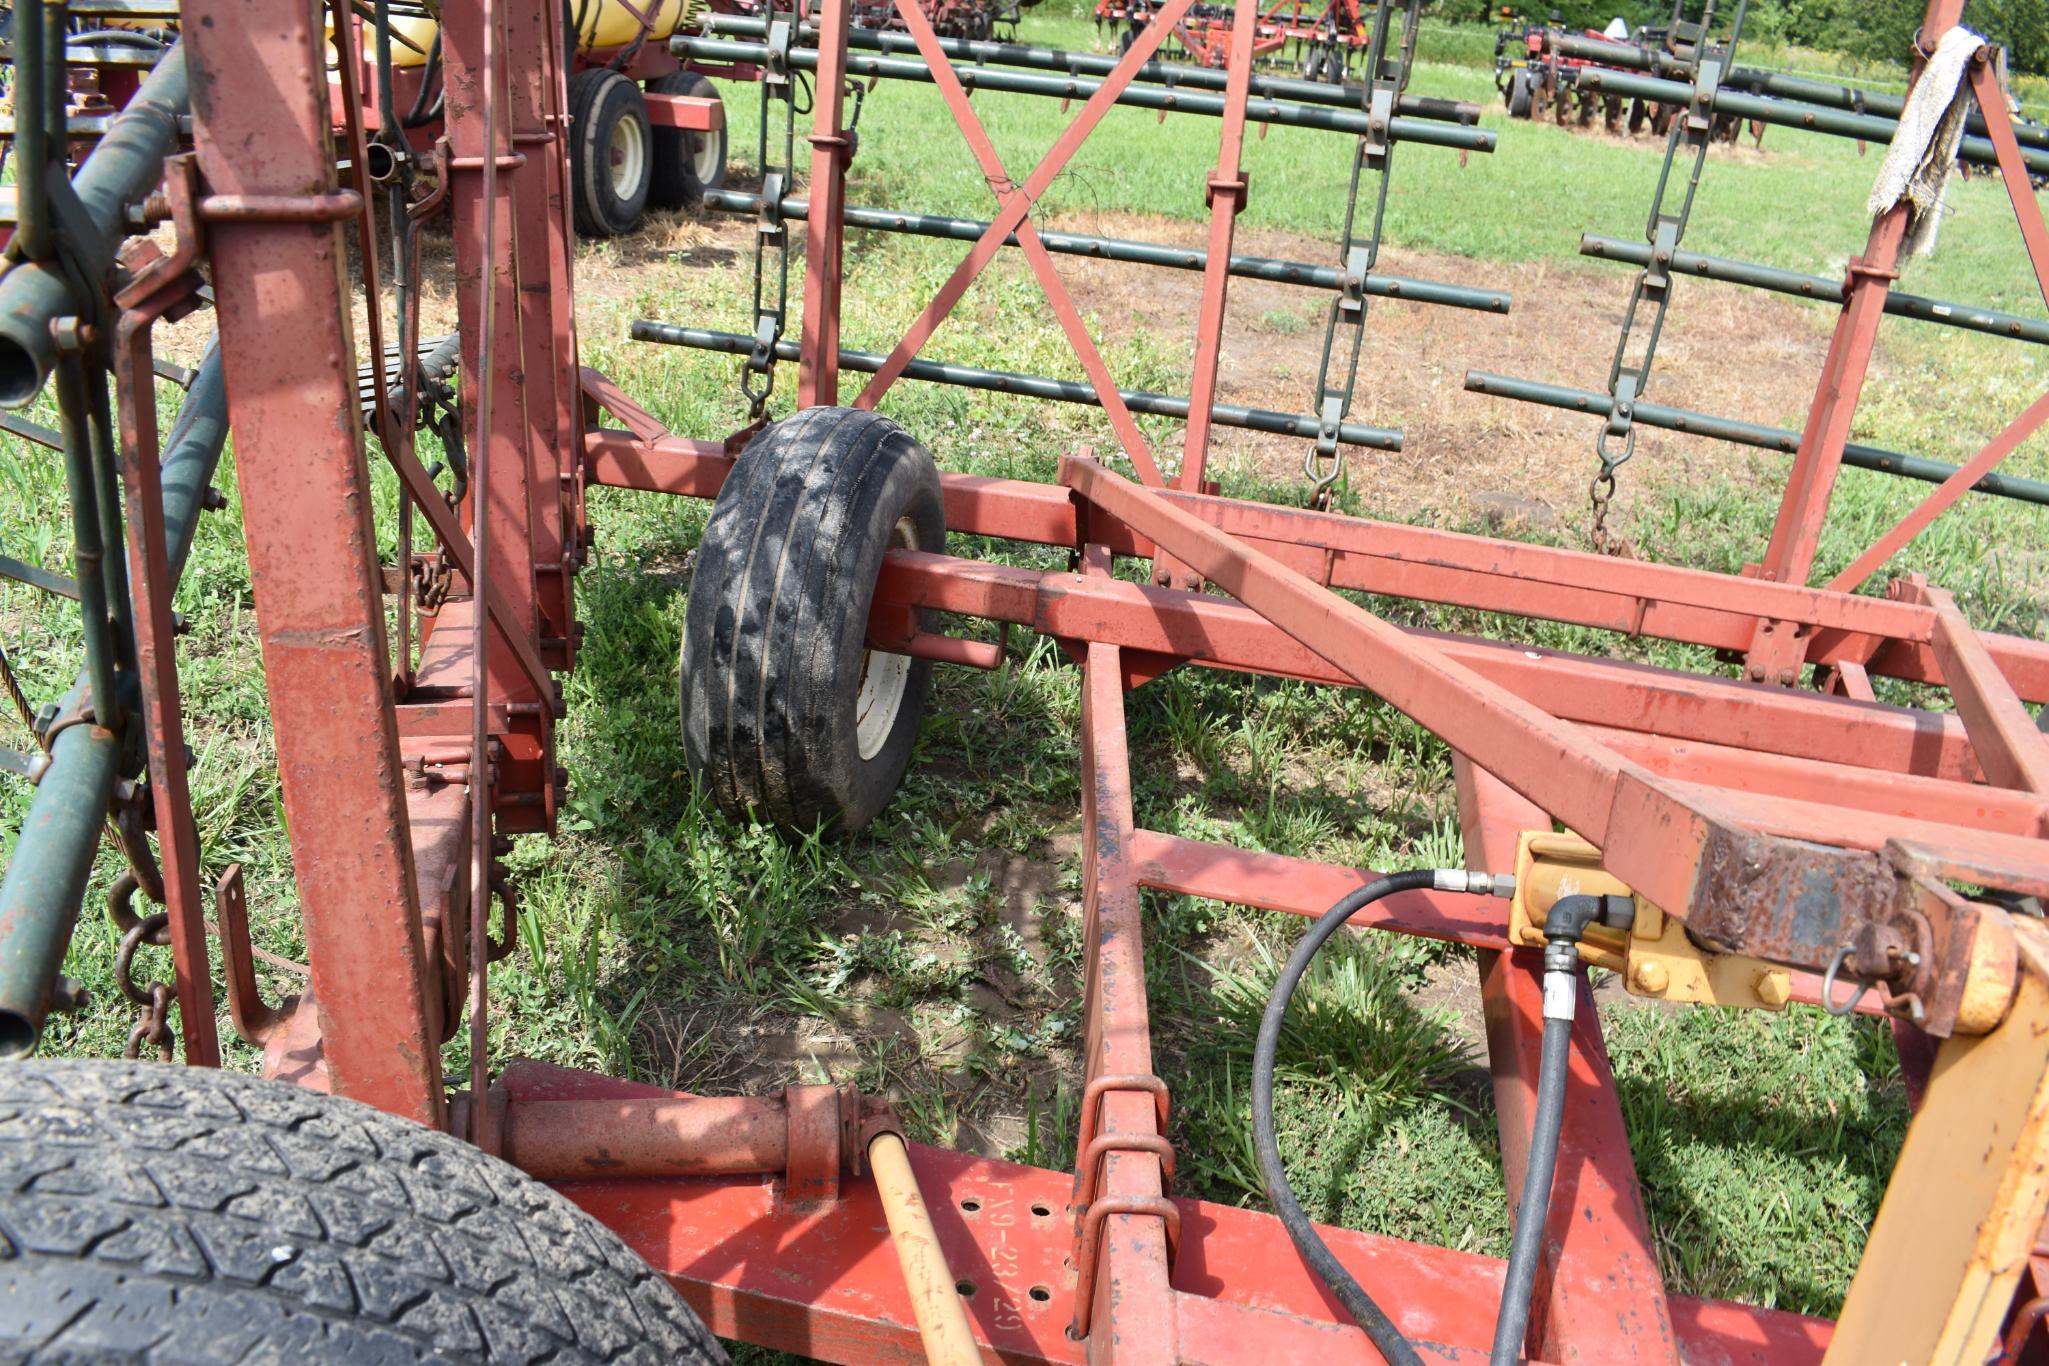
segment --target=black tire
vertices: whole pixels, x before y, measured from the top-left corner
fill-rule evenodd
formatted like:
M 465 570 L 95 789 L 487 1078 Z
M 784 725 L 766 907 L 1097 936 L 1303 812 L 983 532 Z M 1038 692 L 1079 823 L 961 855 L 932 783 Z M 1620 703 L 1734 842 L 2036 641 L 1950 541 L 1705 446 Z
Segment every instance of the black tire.
M 575 73 L 569 80 L 571 186 L 577 231 L 589 237 L 611 237 L 637 228 L 648 200 L 653 146 L 644 98 L 639 87 L 622 74 L 600 67 Z M 625 169 L 637 164 L 638 174 L 628 174 Z
M 1136 38 L 1138 30 L 1136 26 L 1127 24 L 1119 37 L 1118 52 L 1120 56 L 1128 52 L 1132 46 Z
M 221 1070 L 132 1063 L 31 1060 L 0 1067 L 0 1358 L 78 1361 L 644 1361 L 725 1362 L 725 1354 L 677 1294 L 611 1232 L 547 1187 L 459 1140 L 352 1102 Z
M 652 128 L 652 156 L 647 204 L 665 210 L 700 205 L 704 191 L 724 187 L 727 159 L 727 134 L 723 127 L 703 133 L 669 128 Z M 679 71 L 649 81 L 646 88 L 649 93 L 722 99 L 710 79 L 697 72 Z
M 1531 105 L 1531 82 L 1527 69 L 1516 69 L 1512 75 L 1507 95 L 1507 110 L 1510 117 L 1520 119 L 1530 117 Z
M 938 475 L 930 454 L 893 421 L 867 411 L 813 407 L 772 426 L 750 440 L 719 494 L 698 550 L 681 646 L 682 720 L 687 762 L 729 815 L 761 817 L 797 833 L 828 824 L 842 831 L 859 830 L 883 808 L 900 782 L 916 738 L 929 682 L 929 662 L 866 650 L 866 631 L 877 573 L 891 544 L 935 552 L 944 550 L 944 511 Z
M 1649 116 L 1648 109 L 1644 101 L 1639 97 L 1632 96 L 1629 102 L 1626 123 L 1627 133 L 1632 137 L 1637 136 L 1644 126 Z

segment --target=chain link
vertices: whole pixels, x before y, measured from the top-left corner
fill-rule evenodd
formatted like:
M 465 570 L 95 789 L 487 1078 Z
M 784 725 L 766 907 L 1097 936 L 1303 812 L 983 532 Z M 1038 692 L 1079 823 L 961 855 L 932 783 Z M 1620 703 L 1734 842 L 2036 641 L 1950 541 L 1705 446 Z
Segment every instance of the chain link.
M 1606 528 L 1607 517 L 1616 487 L 1616 471 L 1633 456 L 1636 447 L 1635 406 L 1647 386 L 1671 299 L 1671 262 L 1686 229 L 1715 129 L 1713 101 L 1723 73 L 1731 67 L 1749 1 L 1739 0 L 1727 44 L 1709 47 L 1715 0 L 1706 0 L 1697 24 L 1674 24 L 1674 37 L 1693 44 L 1695 67 L 1692 99 L 1687 109 L 1672 121 L 1646 228 L 1651 257 L 1636 277 L 1623 318 L 1608 378 L 1611 409 L 1594 446 L 1601 465 L 1589 489 L 1593 513 L 1592 544 L 1599 554 L 1619 554 L 1625 545 Z M 1682 193 L 1675 188 L 1673 173 L 1683 146 L 1692 157 Z M 1633 349 L 1639 314 L 1648 303 L 1651 314 L 1639 349 Z
M 1387 202 L 1392 145 L 1388 132 L 1398 97 L 1407 80 L 1421 5 L 1419 0 L 1407 0 L 1402 7 L 1402 32 L 1398 47 L 1391 51 L 1389 41 L 1395 3 L 1376 5 L 1361 97 L 1370 125 L 1356 143 L 1339 261 L 1344 271 L 1341 291 L 1328 310 L 1313 407 L 1319 425 L 1315 443 L 1304 459 L 1304 475 L 1312 482 L 1311 503 L 1319 509 L 1328 508 L 1345 472 L 1345 456 L 1338 443 L 1339 427 L 1351 409 L 1366 325 L 1365 282 L 1377 259 Z M 1370 176 L 1371 206 L 1362 233 L 1360 209 L 1361 190 Z M 1342 354 L 1341 367 L 1332 364 Z
M 173 1061 L 176 1038 L 169 1023 L 172 1008 L 178 1001 L 174 989 L 162 982 L 139 985 L 134 978 L 134 956 L 144 944 L 161 947 L 169 945 L 168 914 L 160 911 L 139 920 L 123 935 L 115 963 L 116 982 L 123 994 L 139 1007 L 137 1019 L 130 1032 L 124 1052 L 126 1059 L 138 1059 L 145 1043 L 154 1047 L 160 1062 Z
M 754 258 L 753 289 L 754 327 L 752 348 L 742 365 L 738 383 L 748 406 L 748 425 L 758 427 L 767 422 L 768 404 L 775 387 L 776 347 L 785 333 L 789 288 L 791 236 L 780 212 L 781 201 L 794 179 L 797 108 L 795 80 L 788 58 L 796 32 L 796 15 L 778 12 L 770 15 L 767 56 L 760 86 L 761 112 L 759 122 L 757 159 L 762 175 Z M 783 102 L 781 162 L 770 161 L 772 101 Z M 773 298 L 770 302 L 769 249 L 775 251 Z

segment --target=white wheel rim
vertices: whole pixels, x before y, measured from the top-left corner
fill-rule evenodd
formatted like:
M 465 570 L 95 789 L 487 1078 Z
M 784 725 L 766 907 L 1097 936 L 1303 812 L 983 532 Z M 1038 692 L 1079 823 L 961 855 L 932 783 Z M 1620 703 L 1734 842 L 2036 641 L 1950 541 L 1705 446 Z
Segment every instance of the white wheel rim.
M 692 171 L 700 186 L 710 186 L 718 170 L 725 135 L 723 129 L 700 132 L 693 136 L 691 166 Z
M 645 131 L 637 119 L 622 116 L 613 126 L 608 151 L 613 191 L 620 201 L 631 200 L 638 191 L 646 175 L 648 156 Z
M 864 655 L 861 681 L 855 704 L 857 753 L 862 761 L 869 761 L 880 753 L 894 729 L 907 690 L 912 659 L 908 656 L 869 650 Z M 916 529 L 908 517 L 898 521 L 890 537 L 890 548 L 917 549 Z

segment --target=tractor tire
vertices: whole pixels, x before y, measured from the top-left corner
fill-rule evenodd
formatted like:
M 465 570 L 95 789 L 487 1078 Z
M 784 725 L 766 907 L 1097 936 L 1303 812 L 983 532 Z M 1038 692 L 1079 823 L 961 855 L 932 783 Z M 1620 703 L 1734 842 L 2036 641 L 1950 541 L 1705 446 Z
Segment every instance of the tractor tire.
M 647 202 L 652 207 L 672 210 L 699 205 L 706 190 L 723 188 L 727 163 L 727 133 L 723 127 L 705 132 L 666 128 L 651 128 L 652 151 Z M 678 71 L 647 82 L 648 93 L 721 99 L 720 93 L 708 77 L 696 72 Z
M 644 98 L 639 87 L 621 73 L 600 67 L 573 74 L 567 87 L 571 117 L 570 164 L 574 219 L 578 232 L 589 237 L 610 237 L 629 232 L 638 226 L 649 198 L 653 141 Z
M 1507 94 L 1507 110 L 1510 118 L 1525 119 L 1531 116 L 1531 81 L 1526 69 L 1518 69 L 1513 73 Z
M 31 1060 L 0 1067 L 0 1356 L 8 1360 L 236 1362 L 255 1360 L 410 1362 L 426 1360 L 723 1363 L 726 1355 L 682 1299 L 611 1231 L 546 1186 L 460 1140 L 356 1103 L 237 1073 L 156 1064 Z
M 870 411 L 821 407 L 801 411 L 753 437 L 721 489 L 697 552 L 683 632 L 681 707 L 686 761 L 725 813 L 768 820 L 791 832 L 810 832 L 824 823 L 847 833 L 862 828 L 888 803 L 909 764 L 929 685 L 930 662 L 866 648 L 870 608 L 884 553 L 892 547 L 943 552 L 946 523 L 938 473 L 929 452 L 894 422 Z

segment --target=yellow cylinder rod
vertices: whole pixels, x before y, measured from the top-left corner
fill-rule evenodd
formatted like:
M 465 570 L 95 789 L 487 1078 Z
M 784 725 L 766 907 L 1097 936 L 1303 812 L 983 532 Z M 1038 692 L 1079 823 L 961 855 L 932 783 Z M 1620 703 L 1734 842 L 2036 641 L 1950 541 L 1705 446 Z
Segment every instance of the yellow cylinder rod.
M 982 1359 L 952 1273 L 948 1269 L 910 1164 L 907 1150 L 900 1136 L 885 1132 L 877 1135 L 868 1147 L 868 1158 L 910 1298 L 928 1362 L 935 1366 L 978 1366 Z

